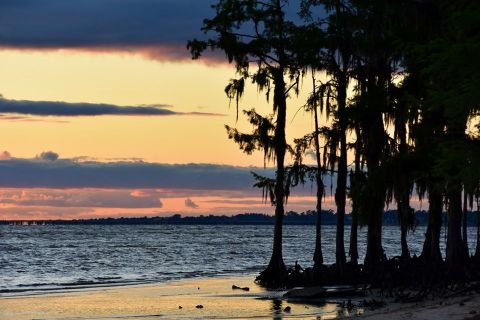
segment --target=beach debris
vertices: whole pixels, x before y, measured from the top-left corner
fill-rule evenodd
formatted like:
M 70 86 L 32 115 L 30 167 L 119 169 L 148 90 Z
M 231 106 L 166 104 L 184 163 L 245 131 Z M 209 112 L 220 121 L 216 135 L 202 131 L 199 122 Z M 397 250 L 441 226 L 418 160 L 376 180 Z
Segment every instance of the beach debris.
M 248 287 L 241 287 L 236 285 L 232 285 L 232 290 L 239 290 L 248 291 L 251 289 Z
M 182 306 L 178 306 L 178 309 L 183 309 L 183 307 Z
M 289 306 L 285 307 L 284 312 L 289 312 L 287 313 L 291 312 L 291 308 L 292 307 Z
M 293 299 L 309 299 L 316 298 L 339 297 L 344 297 L 364 295 L 364 290 L 360 288 L 353 286 L 314 286 L 312 287 L 302 287 L 294 288 L 290 290 L 284 294 L 284 298 Z
M 198 287 L 197 290 L 200 290 L 200 287 Z
M 201 305 L 196 305 L 197 310 L 198 309 L 200 309 L 204 308 L 204 306 L 200 304 Z

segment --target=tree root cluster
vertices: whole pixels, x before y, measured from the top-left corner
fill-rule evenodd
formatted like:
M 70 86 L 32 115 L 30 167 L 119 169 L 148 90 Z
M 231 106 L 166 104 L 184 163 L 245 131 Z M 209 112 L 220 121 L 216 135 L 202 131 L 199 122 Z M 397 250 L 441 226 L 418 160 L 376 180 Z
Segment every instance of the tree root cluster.
M 433 263 L 422 258 L 415 257 L 405 259 L 398 256 L 378 264 L 368 271 L 364 270 L 363 265 L 347 263 L 341 273 L 335 265 L 325 265 L 315 268 L 308 268 L 304 269 L 297 265 L 287 270 L 287 274 L 282 277 L 282 281 L 261 281 L 273 279 L 270 274 L 269 279 L 258 277 L 257 282 L 262 285 L 271 288 L 284 288 L 318 286 L 330 286 L 347 285 L 362 288 L 366 291 L 375 290 L 381 295 L 399 302 L 417 302 L 436 297 L 441 297 L 445 298 L 473 293 L 480 293 L 480 259 L 472 257 L 468 259 L 461 265 L 449 265 L 444 262 Z

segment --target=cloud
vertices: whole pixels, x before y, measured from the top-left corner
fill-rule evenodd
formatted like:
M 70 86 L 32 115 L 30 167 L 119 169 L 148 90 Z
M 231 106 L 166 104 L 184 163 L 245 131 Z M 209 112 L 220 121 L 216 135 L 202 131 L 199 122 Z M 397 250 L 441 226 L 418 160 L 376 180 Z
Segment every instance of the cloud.
M 149 50 L 151 55 L 165 56 L 169 59 L 191 58 L 185 46 L 188 40 L 202 35 L 200 29 L 204 18 L 211 17 L 213 12 L 210 6 L 215 0 L 88 0 L 76 1 L 54 0 L 5 0 L 0 2 L 0 46 L 19 48 L 100 48 L 122 50 L 134 50 L 138 48 L 144 48 Z
M 77 207 L 69 208 L 47 207 L 26 207 L 18 206 L 16 207 L 0 207 L 0 217 L 10 220 L 37 219 L 35 220 L 62 219 L 79 219 L 91 214 L 94 213 L 94 209 L 90 208 L 75 208 Z
M 56 0 L 1 0 L 0 5 L 0 47 L 23 49 L 76 49 L 103 52 L 120 51 L 131 53 L 139 53 L 149 58 L 164 60 L 190 60 L 191 56 L 186 47 L 187 41 L 196 38 L 204 38 L 201 28 L 204 18 L 214 17 L 214 11 L 211 7 L 217 0 L 87 0 L 76 1 Z M 298 20 L 299 0 L 290 1 L 287 18 Z M 212 60 L 217 60 L 214 55 Z
M 48 151 L 46 152 L 42 152 L 39 156 L 38 154 L 37 159 L 43 160 L 46 161 L 56 161 L 59 157 L 60 156 L 56 153 L 52 151 Z
M 162 104 L 158 105 L 136 106 L 121 106 L 109 104 L 81 103 L 72 103 L 57 101 L 42 101 L 14 100 L 6 99 L 0 96 L 0 113 L 9 114 L 7 113 L 41 116 L 99 116 L 103 115 L 142 116 L 158 116 L 181 115 L 198 115 L 219 116 L 222 114 L 194 112 L 186 113 L 178 112 L 168 109 L 171 105 Z
M 0 161 L 6 160 L 10 160 L 11 158 L 11 154 L 7 151 L 1 151 L 0 154 Z
M 199 207 L 194 201 L 189 198 L 187 198 L 184 202 L 185 206 L 189 208 L 195 209 Z
M 154 208 L 158 209 L 164 207 L 159 193 L 151 189 L 148 196 L 140 198 L 133 196 L 129 190 L 93 189 L 70 189 L 66 190 L 46 189 L 26 189 L 22 190 L 16 189 L 5 189 L 0 192 L 0 202 L 4 205 L 12 205 L 24 207 L 28 206 L 41 207 L 55 207 L 70 208 L 75 207 L 84 208 L 88 207 L 103 208 Z
M 37 158 L 31 159 L 10 158 L 0 161 L 0 187 L 25 188 L 102 188 L 159 189 L 163 188 L 174 189 L 215 190 L 251 190 L 254 180 L 251 174 L 252 170 L 262 174 L 273 176 L 273 169 L 235 167 L 226 165 L 204 164 L 166 164 L 125 161 L 111 162 L 107 163 L 94 161 L 80 161 L 72 159 L 65 159 L 57 158 L 55 152 L 47 152 Z
M 0 120 L 3 121 L 24 122 L 38 122 L 59 123 L 68 123 L 68 121 L 49 118 L 33 118 L 27 115 L 8 115 L 0 114 Z

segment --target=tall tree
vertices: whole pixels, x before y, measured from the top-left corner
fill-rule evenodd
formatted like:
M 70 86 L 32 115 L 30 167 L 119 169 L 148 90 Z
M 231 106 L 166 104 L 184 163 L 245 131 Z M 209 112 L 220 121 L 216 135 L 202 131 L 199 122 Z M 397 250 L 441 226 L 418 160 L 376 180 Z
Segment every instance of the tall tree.
M 333 4 L 335 9 L 329 25 L 334 27 L 330 34 L 334 34 L 333 46 L 329 46 L 329 54 L 330 58 L 327 66 L 329 66 L 336 84 L 337 115 L 340 133 L 340 153 L 338 161 L 337 187 L 335 194 L 335 200 L 337 207 L 336 259 L 336 264 L 340 274 L 344 274 L 345 265 L 346 261 L 344 243 L 344 225 L 347 189 L 347 176 L 348 172 L 347 165 L 347 143 L 346 139 L 348 120 L 346 116 L 347 98 L 347 94 L 349 79 L 349 71 L 352 58 L 352 44 L 351 35 L 353 30 L 347 26 L 350 16 L 347 11 L 349 9 L 339 0 L 335 0 Z
M 388 196 L 387 201 L 390 202 L 394 199 L 397 205 L 397 211 L 401 232 L 401 257 L 407 260 L 410 256 L 407 240 L 407 232 L 415 228 L 415 221 L 414 210 L 410 206 L 410 198 L 413 187 L 413 174 L 415 167 L 415 162 L 412 156 L 411 148 L 408 142 L 408 127 L 411 127 L 416 114 L 416 110 L 409 110 L 416 105 L 409 104 L 410 96 L 408 90 L 410 86 L 410 78 L 408 77 L 398 85 L 392 84 L 390 90 L 392 93 L 392 108 L 387 112 L 385 118 L 388 125 L 393 125 L 393 139 L 390 139 L 391 148 L 390 146 L 391 153 L 387 162 L 390 167 L 391 174 L 387 180 L 389 180 Z M 413 112 L 414 116 L 410 116 Z
M 322 205 L 322 201 L 324 194 L 324 185 L 322 177 L 323 169 L 322 164 L 320 138 L 319 113 L 318 107 L 322 113 L 325 98 L 326 88 L 324 84 L 317 85 L 317 81 L 315 77 L 315 68 L 312 68 L 312 93 L 305 106 L 305 110 L 313 112 L 314 122 L 314 131 L 309 141 L 313 140 L 317 169 L 317 173 L 315 178 L 317 187 L 316 198 L 316 211 L 317 215 L 316 220 L 316 229 L 315 246 L 313 259 L 314 263 L 314 268 L 317 268 L 323 264 L 322 239 L 322 223 L 321 219 Z
M 351 219 L 351 226 L 349 246 L 349 250 L 350 262 L 355 265 L 357 265 L 359 256 L 358 251 L 358 233 L 359 217 L 361 214 L 359 204 L 361 201 L 362 188 L 364 184 L 365 176 L 361 159 L 362 155 L 362 142 L 361 137 L 362 137 L 360 124 L 356 121 L 354 121 L 354 127 L 356 139 L 354 145 L 354 170 L 350 172 L 350 187 L 349 196 L 352 202 Z
M 339 155 L 336 162 L 337 170 L 337 184 L 335 192 L 335 202 L 337 207 L 336 250 L 336 265 L 341 275 L 344 272 L 346 260 L 344 242 L 344 226 L 346 202 L 347 190 L 347 178 L 348 174 L 347 163 L 347 141 L 346 137 L 348 125 L 348 120 L 346 115 L 347 101 L 347 93 L 349 82 L 349 74 L 351 66 L 353 53 L 352 48 L 353 43 L 352 38 L 353 31 L 352 26 L 353 19 L 350 10 L 350 1 L 340 0 L 305 0 L 304 7 L 309 8 L 312 6 L 320 6 L 326 11 L 327 15 L 325 21 L 320 20 L 320 25 L 325 29 L 324 34 L 324 47 L 316 49 L 322 52 L 320 58 L 322 62 L 318 63 L 331 79 L 332 94 L 335 95 L 336 107 L 335 114 L 338 127 L 338 141 Z
M 268 99 L 273 90 L 273 110 L 276 116 L 272 150 L 275 156 L 276 167 L 275 200 L 275 220 L 272 256 L 267 267 L 258 277 L 259 281 L 272 286 L 281 285 L 286 275 L 286 268 L 283 260 L 282 247 L 282 228 L 284 213 L 285 191 L 284 185 L 285 177 L 285 158 L 287 147 L 285 134 L 287 102 L 288 95 L 293 91 L 298 90 L 298 83 L 301 72 L 296 55 L 297 47 L 294 40 L 294 25 L 286 20 L 284 9 L 289 3 L 285 0 L 221 0 L 213 7 L 216 12 L 215 18 L 204 20 L 203 31 L 215 34 L 214 38 L 206 41 L 192 40 L 188 45 L 194 58 L 198 58 L 207 48 L 219 49 L 225 52 L 229 61 L 234 63 L 240 78 L 232 81 L 227 88 L 228 95 L 237 99 L 243 92 L 245 80 L 250 79 L 256 84 L 259 90 L 265 90 Z M 251 66 L 257 66 L 252 73 Z
M 316 233 L 314 255 L 313 259 L 314 261 L 314 267 L 318 267 L 323 264 L 322 241 L 322 227 L 321 217 L 322 207 L 322 200 L 324 193 L 324 186 L 322 178 L 320 147 L 319 134 L 319 121 L 316 99 L 315 97 L 312 102 L 312 107 L 314 115 L 314 120 L 315 130 L 314 134 L 315 150 L 315 155 L 317 167 L 316 184 L 317 184 L 316 205 L 317 216 L 316 223 Z M 312 70 L 313 90 L 313 96 L 316 97 L 316 92 L 315 88 L 316 86 L 314 74 L 315 70 Z M 323 97 L 321 97 L 321 98 L 323 102 Z
M 383 0 L 374 2 L 364 3 L 357 2 L 356 6 L 358 11 L 357 16 L 363 17 L 362 25 L 363 47 L 357 52 L 355 76 L 357 83 L 358 106 L 362 109 L 360 120 L 362 130 L 365 156 L 368 174 L 365 186 L 362 190 L 362 212 L 369 215 L 363 218 L 368 227 L 367 234 L 367 250 L 364 264 L 367 271 L 373 271 L 376 265 L 383 260 L 384 256 L 382 244 L 382 218 L 384 206 L 385 192 L 384 174 L 381 167 L 381 162 L 386 141 L 386 135 L 383 120 L 383 114 L 388 108 L 388 96 L 387 91 L 391 78 L 391 65 L 388 40 L 386 36 L 389 30 L 386 24 L 387 5 Z
M 419 59 L 426 61 L 426 67 L 421 74 L 424 76 L 429 98 L 423 102 L 431 109 L 441 110 L 445 123 L 442 139 L 439 143 L 439 156 L 434 166 L 435 171 L 445 179 L 445 191 L 448 207 L 448 216 L 446 262 L 452 267 L 463 263 L 468 256 L 462 238 L 462 185 L 467 178 L 475 175 L 476 170 L 472 169 L 467 172 L 472 160 L 469 156 L 477 148 L 474 141 L 466 135 L 467 124 L 469 120 L 479 109 L 480 94 L 478 88 L 480 84 L 480 64 L 476 58 L 480 53 L 480 36 L 478 32 L 478 18 L 480 14 L 480 3 L 462 0 L 453 2 L 444 0 L 433 1 L 432 11 L 437 13 L 436 30 L 430 40 L 421 46 L 422 50 L 418 56 Z
M 435 264 L 442 262 L 442 255 L 440 249 L 440 234 L 442 223 L 442 218 L 445 181 L 442 176 L 435 168 L 435 163 L 440 156 L 439 143 L 442 139 L 445 125 L 445 120 L 442 109 L 424 102 L 430 100 L 431 92 L 426 88 L 431 81 L 423 72 L 431 61 L 419 58 L 424 55 L 423 45 L 429 42 L 433 36 L 437 33 L 438 17 L 432 1 L 408 1 L 397 11 L 402 23 L 401 28 L 396 30 L 397 44 L 402 53 L 402 66 L 405 70 L 404 77 L 400 88 L 403 93 L 401 96 L 405 98 L 402 102 L 407 108 L 396 108 L 400 111 L 408 111 L 408 120 L 410 128 L 409 135 L 414 147 L 410 160 L 414 165 L 406 172 L 413 175 L 418 194 L 421 200 L 428 193 L 429 213 L 428 224 L 421 256 L 426 263 Z M 400 221 L 409 223 L 409 221 L 401 218 L 405 213 L 399 210 Z M 397 113 L 393 119 L 406 119 L 402 115 Z M 402 256 L 406 252 L 404 242 L 402 240 Z

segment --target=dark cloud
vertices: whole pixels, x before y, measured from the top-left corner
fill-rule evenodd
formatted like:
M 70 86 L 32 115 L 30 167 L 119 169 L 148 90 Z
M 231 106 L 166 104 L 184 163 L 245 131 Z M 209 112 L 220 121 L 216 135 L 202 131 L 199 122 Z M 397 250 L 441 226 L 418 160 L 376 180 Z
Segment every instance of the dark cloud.
M 189 54 L 186 48 L 186 42 L 191 39 L 202 35 L 200 30 L 204 17 L 212 17 L 212 10 L 209 6 L 216 1 L 210 0 L 87 0 L 76 1 L 54 0 L 1 0 L 0 5 L 0 46 L 20 48 L 53 48 L 88 48 L 113 49 L 125 51 L 133 51 L 139 48 L 147 48 L 150 56 L 165 56 L 170 59 L 189 58 Z
M 52 151 L 45 151 L 47 152 L 42 152 L 41 154 L 37 156 L 37 159 L 47 161 L 56 161 L 59 157 L 60 156 L 56 153 Z
M 54 161 L 47 161 L 36 159 L 28 159 L 8 158 L 0 162 L 0 187 L 23 188 L 33 187 L 38 188 L 154 188 L 206 190 L 251 190 L 254 180 L 250 172 L 253 170 L 262 174 L 273 175 L 273 170 L 257 168 L 246 168 L 223 165 L 205 164 L 163 164 L 139 162 L 119 162 L 105 163 L 93 161 L 77 161 L 69 159 L 58 159 Z
M 156 59 L 176 60 L 181 59 L 191 59 L 186 47 L 187 40 L 204 37 L 201 30 L 203 19 L 213 17 L 214 12 L 211 6 L 218 0 L 76 0 L 72 1 L 62 0 L 1 0 L 0 5 L 0 47 L 27 49 L 49 49 L 66 48 L 108 51 L 115 50 L 130 52 L 141 52 L 146 56 Z M 288 18 L 296 19 L 299 8 L 299 0 L 291 0 L 288 9 Z
M 184 113 L 171 110 L 169 105 L 128 106 L 121 106 L 109 104 L 79 103 L 72 103 L 57 101 L 42 101 L 14 100 L 6 99 L 0 96 L 0 113 L 6 114 L 9 113 L 42 116 L 89 116 L 112 115 L 120 115 L 133 116 L 137 115 L 150 116 L 188 115 L 200 115 L 219 116 L 222 114 L 194 112 Z
M 87 0 L 76 1 L 54 0 L 1 0 L 0 5 L 0 43 L 7 46 L 28 47 L 70 47 L 121 46 L 154 46 L 160 44 L 179 44 L 184 45 L 186 41 L 201 34 L 200 29 L 203 18 L 213 15 L 210 6 L 216 1 L 208 0 Z
M 195 209 L 199 207 L 194 201 L 189 198 L 187 198 L 184 202 L 185 206 L 189 208 Z

